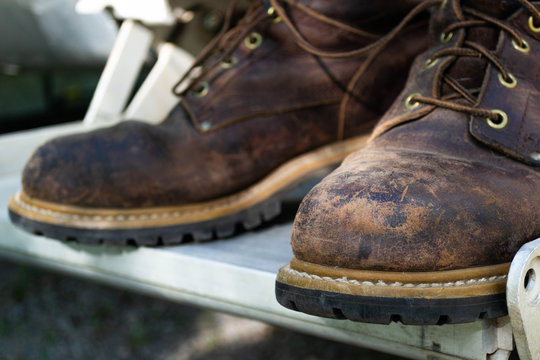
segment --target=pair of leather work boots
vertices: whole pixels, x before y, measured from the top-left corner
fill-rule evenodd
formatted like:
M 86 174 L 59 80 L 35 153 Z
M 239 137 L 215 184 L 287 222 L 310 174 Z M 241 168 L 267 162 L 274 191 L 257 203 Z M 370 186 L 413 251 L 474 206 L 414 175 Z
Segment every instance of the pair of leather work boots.
M 278 214 L 280 201 L 292 188 L 320 177 L 349 154 L 342 164 L 309 192 L 297 213 L 292 236 L 293 260 L 279 271 L 275 288 L 278 301 L 286 307 L 315 315 L 378 323 L 433 324 L 466 322 L 505 315 L 505 284 L 510 260 L 522 244 L 540 237 L 540 2 L 521 0 L 368 1 L 274 0 L 255 2 L 239 25 L 221 33 L 197 59 L 198 74 L 181 82 L 180 103 L 159 126 L 129 120 L 111 128 L 55 139 L 41 146 L 30 159 L 23 173 L 23 190 L 12 197 L 9 204 L 12 221 L 26 230 L 55 238 L 90 243 L 156 245 L 180 243 L 187 238 L 199 240 L 232 235 L 239 224 L 249 229 Z

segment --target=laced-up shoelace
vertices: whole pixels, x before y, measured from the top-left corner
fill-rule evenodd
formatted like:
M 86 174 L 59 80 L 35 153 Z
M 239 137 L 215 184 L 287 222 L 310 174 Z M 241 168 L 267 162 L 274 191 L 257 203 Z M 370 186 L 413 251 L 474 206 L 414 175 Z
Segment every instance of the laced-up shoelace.
M 476 102 L 475 96 L 479 95 L 480 89 L 467 89 L 456 80 L 442 72 L 437 75 L 435 80 L 439 93 L 441 89 L 441 81 L 449 86 L 454 92 L 444 96 L 429 97 L 416 93 L 409 96 L 404 104 L 410 109 L 422 104 L 431 105 L 469 114 L 474 116 L 486 118 L 490 126 L 496 129 L 504 128 L 508 122 L 508 118 L 505 112 L 497 109 L 482 109 L 473 106 Z M 499 71 L 499 81 L 508 88 L 514 88 L 517 84 L 517 80 L 505 67 L 504 63 L 490 50 L 472 41 L 464 40 L 461 45 L 441 49 L 433 54 L 425 63 L 424 68 L 432 67 L 444 56 L 455 56 L 454 61 L 460 57 L 483 57 Z M 441 36 L 441 43 L 448 43 L 456 30 L 474 27 L 497 27 L 509 35 L 516 50 L 526 53 L 530 50 L 529 44 L 514 30 L 500 20 L 484 14 L 472 8 L 462 7 L 462 13 L 467 15 L 472 19 L 462 19 L 450 25 L 443 30 Z M 540 11 L 527 0 L 515 0 L 521 5 L 527 9 L 531 15 L 528 20 L 528 26 L 533 33 L 540 33 L 540 28 L 534 24 L 540 24 Z M 456 101 L 463 100 L 473 105 L 471 106 Z
M 217 66 L 227 67 L 233 64 L 234 60 L 231 56 L 237 47 L 243 42 L 254 48 L 260 44 L 261 39 L 259 34 L 252 31 L 263 21 L 283 22 L 290 32 L 295 42 L 304 50 L 316 56 L 330 58 L 344 58 L 361 57 L 383 48 L 416 16 L 431 7 L 440 5 L 442 0 L 429 0 L 421 3 L 411 10 L 407 16 L 392 30 L 384 36 L 370 33 L 335 20 L 313 10 L 308 7 L 293 0 L 267 0 L 264 5 L 261 1 L 254 2 L 248 9 L 245 15 L 236 26 L 232 27 L 232 19 L 236 5 L 236 0 L 233 0 L 226 13 L 223 26 L 218 34 L 201 52 L 195 59 L 193 64 L 172 89 L 177 96 L 183 96 L 189 91 L 198 86 L 195 91 L 200 94 L 205 94 L 208 90 L 208 84 L 201 81 L 209 72 Z M 309 43 L 301 34 L 288 16 L 282 2 L 295 7 L 312 17 L 334 27 L 362 36 L 374 41 L 368 45 L 361 48 L 343 52 L 327 51 L 318 48 Z M 194 73 L 195 69 L 200 69 L 197 75 L 192 78 L 186 86 L 184 82 Z
M 253 2 L 248 9 L 245 15 L 233 29 L 232 26 L 232 20 L 236 7 L 237 0 L 232 0 L 226 12 L 222 28 L 218 34 L 203 49 L 197 56 L 191 66 L 180 79 L 173 88 L 173 93 L 179 96 L 183 96 L 186 92 L 190 90 L 215 67 L 221 64 L 231 64 L 231 55 L 236 48 L 255 27 L 263 20 L 274 15 L 269 13 L 265 14 L 261 12 L 263 5 L 259 2 Z M 180 90 L 180 85 L 190 77 L 195 70 L 204 66 L 198 74 L 191 81 L 189 85 Z M 209 59 L 215 56 L 213 63 L 206 63 Z

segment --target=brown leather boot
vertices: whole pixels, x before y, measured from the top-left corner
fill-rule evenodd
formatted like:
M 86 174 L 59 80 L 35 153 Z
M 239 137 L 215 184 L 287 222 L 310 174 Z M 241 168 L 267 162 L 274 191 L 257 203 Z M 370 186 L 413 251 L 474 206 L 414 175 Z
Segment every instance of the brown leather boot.
M 509 263 L 520 246 L 540 236 L 540 2 L 527 1 L 449 0 L 432 13 L 430 49 L 416 59 L 405 89 L 377 126 L 367 148 L 349 156 L 343 164 L 313 189 L 304 200 L 296 217 L 292 238 L 294 257 L 290 264 L 280 270 L 277 280 L 277 299 L 286 307 L 315 315 L 377 323 L 434 324 L 468 322 L 484 317 L 493 318 L 506 314 L 505 286 Z
M 189 73 L 190 81 L 184 80 L 179 86 L 180 103 L 159 126 L 133 121 L 125 122 L 111 128 L 55 139 L 40 147 L 29 160 L 23 174 L 23 190 L 12 197 L 9 206 L 11 221 L 31 232 L 59 239 L 91 243 L 155 245 L 180 243 L 187 238 L 201 240 L 232 235 L 238 223 L 248 230 L 280 213 L 280 201 L 293 188 L 323 177 L 348 154 L 363 147 L 373 126 L 399 93 L 406 79 L 405 73 L 416 55 L 427 48 L 427 20 L 420 18 L 411 23 L 410 18 L 425 7 L 421 0 L 347 1 L 300 0 L 256 1 L 236 27 L 218 36 L 195 62 L 200 74 Z M 400 22 L 413 9 L 411 16 Z

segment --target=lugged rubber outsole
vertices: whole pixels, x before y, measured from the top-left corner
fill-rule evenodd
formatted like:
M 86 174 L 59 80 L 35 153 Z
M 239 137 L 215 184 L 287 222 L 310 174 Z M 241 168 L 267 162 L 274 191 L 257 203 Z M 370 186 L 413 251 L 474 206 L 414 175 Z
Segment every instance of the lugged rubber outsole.
M 409 298 L 395 298 L 349 295 L 319 290 L 307 289 L 292 286 L 276 281 L 276 298 L 281 305 L 292 310 L 298 311 L 312 315 L 336 319 L 348 319 L 353 321 L 380 324 L 388 324 L 392 322 L 398 322 L 408 325 L 435 325 L 452 324 L 472 322 L 481 319 L 497 318 L 507 314 L 506 298 L 504 293 L 464 298 L 423 299 Z

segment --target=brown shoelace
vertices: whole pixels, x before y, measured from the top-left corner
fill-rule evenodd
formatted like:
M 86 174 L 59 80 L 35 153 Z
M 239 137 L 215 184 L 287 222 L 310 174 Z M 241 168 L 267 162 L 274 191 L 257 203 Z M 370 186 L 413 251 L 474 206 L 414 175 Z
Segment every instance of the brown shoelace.
M 486 118 L 496 125 L 504 125 L 506 115 L 502 111 L 485 109 L 474 107 L 476 102 L 475 98 L 479 93 L 480 89 L 467 89 L 456 80 L 440 71 L 435 78 L 436 85 L 434 89 L 440 93 L 433 97 L 414 94 L 407 99 L 408 104 L 414 106 L 420 103 L 448 109 L 469 114 L 474 116 Z M 499 71 L 499 80 L 508 87 L 514 87 L 518 82 L 505 67 L 504 63 L 490 50 L 479 44 L 468 40 L 464 36 L 464 40 L 454 46 L 442 49 L 436 52 L 427 60 L 425 67 L 433 66 L 441 57 L 452 56 L 454 61 L 461 57 L 472 57 L 483 58 Z M 455 7 L 462 15 L 468 15 L 468 19 L 463 18 L 447 27 L 441 33 L 441 42 L 448 42 L 456 30 L 474 27 L 496 27 L 505 32 L 510 36 L 516 48 L 528 52 L 529 46 L 516 31 L 500 20 L 487 15 L 474 9 L 461 6 L 459 0 L 452 0 Z M 531 31 L 536 32 L 540 31 L 535 24 L 540 24 L 540 11 L 527 0 L 515 0 L 530 12 L 529 25 Z M 441 97 L 440 92 L 442 82 L 449 86 L 454 92 Z M 465 99 L 461 103 L 456 101 Z
M 257 25 L 263 21 L 272 21 L 277 22 L 282 21 L 289 30 L 295 41 L 302 49 L 316 56 L 331 58 L 348 58 L 365 56 L 371 52 L 384 48 L 413 18 L 427 9 L 440 4 L 442 0 L 431 0 L 420 3 L 392 30 L 384 36 L 367 32 L 327 17 L 294 0 L 266 0 L 267 6 L 259 1 L 253 2 L 242 19 L 235 27 L 231 27 L 232 18 L 237 0 L 233 0 L 227 10 L 223 26 L 218 34 L 201 52 L 195 59 L 193 64 L 172 89 L 177 96 L 183 96 L 188 90 L 193 90 L 205 76 L 215 67 L 231 61 L 231 56 L 235 49 L 250 35 Z M 281 3 L 286 3 L 327 24 L 374 41 L 362 48 L 344 52 L 325 51 L 312 45 L 302 36 L 288 16 L 286 11 Z M 200 69 L 199 73 L 190 80 L 188 86 L 179 87 L 194 73 L 195 69 Z

